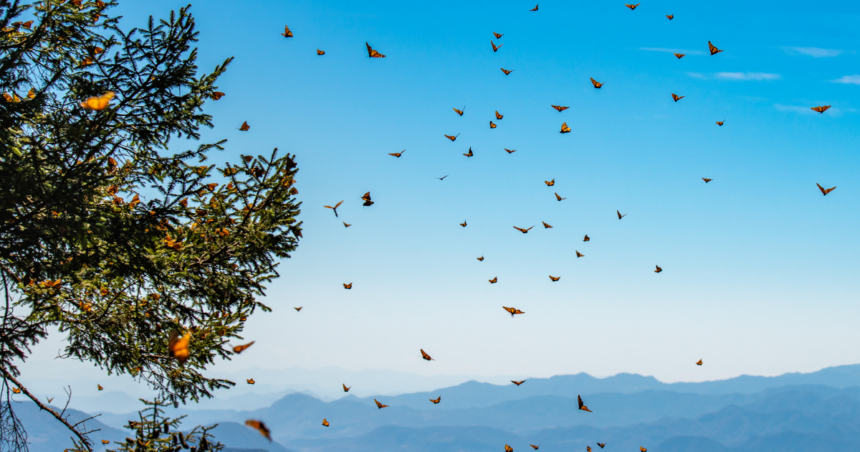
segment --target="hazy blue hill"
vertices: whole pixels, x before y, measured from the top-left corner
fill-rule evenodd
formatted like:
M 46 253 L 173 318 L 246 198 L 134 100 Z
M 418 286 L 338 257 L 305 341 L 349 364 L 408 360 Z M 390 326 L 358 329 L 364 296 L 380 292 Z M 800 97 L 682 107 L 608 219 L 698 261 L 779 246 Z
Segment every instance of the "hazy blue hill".
M 745 375 L 725 380 L 696 383 L 679 383 L 667 384 L 668 388 L 662 389 L 705 394 L 748 393 L 760 392 L 767 389 L 785 386 L 814 385 L 827 386 L 840 389 L 860 386 L 860 364 L 854 364 L 827 368 L 811 373 L 790 373 L 772 377 L 750 376 Z
M 71 439 L 72 434 L 65 426 L 60 423 L 48 412 L 40 410 L 38 406 L 30 401 L 14 404 L 14 410 L 27 432 L 30 452 L 57 452 L 73 446 Z M 86 425 L 89 430 L 101 429 L 91 435 L 97 444 L 97 450 L 104 450 L 100 440 L 119 441 L 124 441 L 126 432 L 106 426 L 97 419 L 87 421 Z M 79 411 L 70 409 L 66 411 L 69 421 L 73 424 L 91 416 Z M 51 407 L 59 412 L 62 408 Z
M 214 435 L 217 441 L 232 449 L 249 449 L 260 450 L 270 452 L 290 452 L 278 442 L 270 442 L 266 439 L 258 432 L 246 426 L 233 422 L 223 422 L 209 432 Z
M 658 446 L 654 448 L 655 451 L 666 452 L 729 452 L 733 450 L 716 441 L 703 437 L 678 436 L 669 439 L 663 442 Z
M 304 452 L 377 452 L 382 451 L 427 452 L 473 452 L 503 449 L 504 444 L 510 444 L 516 450 L 524 451 L 528 444 L 516 435 L 497 429 L 486 427 L 452 427 L 414 428 L 386 426 L 349 440 L 294 440 L 293 445 Z

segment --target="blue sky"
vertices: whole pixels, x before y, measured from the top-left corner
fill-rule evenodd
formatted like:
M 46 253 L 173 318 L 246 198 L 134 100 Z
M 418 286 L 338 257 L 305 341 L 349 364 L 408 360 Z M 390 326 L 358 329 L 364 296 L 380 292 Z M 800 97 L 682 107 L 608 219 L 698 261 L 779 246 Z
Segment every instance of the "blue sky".
M 239 154 L 268 154 L 274 147 L 297 155 L 304 239 L 269 291 L 267 303 L 276 310 L 249 320 L 246 337 L 258 345 L 218 369 L 336 366 L 355 370 L 375 368 L 422 374 L 538 376 L 582 372 L 602 376 L 631 371 L 669 381 L 702 381 L 747 374 L 770 375 L 860 362 L 857 297 L 860 247 L 857 180 L 860 77 L 856 31 L 860 6 L 850 2 L 761 4 L 733 1 L 697 5 L 679 1 L 649 1 L 631 11 L 621 2 L 541 1 L 538 13 L 531 2 L 267 1 L 245 2 L 209 0 L 195 3 L 202 73 L 231 56 L 236 58 L 218 85 L 227 96 L 206 106 L 217 127 L 204 133 L 206 141 L 228 138 L 227 149 L 211 161 L 237 160 Z M 165 17 L 183 1 L 128 2 L 118 10 L 128 26 L 144 24 L 146 16 Z M 522 308 L 527 314 L 512 319 L 500 307 Z M 368 59 L 364 42 L 388 57 Z M 345 200 L 337 218 L 323 206 Z M 362 208 L 360 196 L 369 190 L 376 204 Z M 824 198 L 814 184 L 838 188 Z M 420 360 L 419 347 L 437 358 L 429 363 Z M 833 105 L 824 115 L 809 110 L 816 105 Z M 707 55 L 709 40 L 725 52 Z M 525 236 L 511 228 L 537 226 Z M 568 135 L 558 133 L 563 121 L 573 129 Z M 279 36 L 287 23 L 295 37 Z M 245 120 L 252 127 L 247 133 L 236 130 Z M 589 76 L 606 85 L 594 90 Z M 571 106 L 560 114 L 550 104 Z M 400 160 L 386 155 L 406 149 Z M 442 136 L 461 134 L 454 144 Z M 489 41 L 504 45 L 494 54 Z M 176 150 L 194 145 L 177 140 Z M 670 51 L 687 53 L 680 61 Z M 672 92 L 686 97 L 673 103 Z M 462 118 L 452 111 L 466 106 Z M 557 203 L 553 191 L 568 199 Z

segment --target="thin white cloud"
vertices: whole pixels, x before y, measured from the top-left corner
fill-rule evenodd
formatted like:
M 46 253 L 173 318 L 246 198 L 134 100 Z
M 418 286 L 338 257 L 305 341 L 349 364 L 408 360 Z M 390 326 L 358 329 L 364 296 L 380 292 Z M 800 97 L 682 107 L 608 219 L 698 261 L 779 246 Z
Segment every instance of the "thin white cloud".
M 832 80 L 830 81 L 834 83 L 851 84 L 860 85 L 860 75 L 846 75 L 838 79 Z
M 686 76 L 687 75 L 693 78 L 700 79 L 707 79 L 709 78 L 705 75 L 700 73 L 694 72 L 686 72 Z
M 811 107 L 791 106 L 784 105 L 780 104 L 775 104 L 774 107 L 779 111 L 790 111 L 790 112 L 806 114 L 817 113 L 811 109 Z
M 779 74 L 748 72 L 722 72 L 715 74 L 715 77 L 722 79 L 743 81 L 746 80 L 754 80 L 758 81 L 767 80 L 777 80 L 782 78 Z
M 703 55 L 707 52 L 696 50 L 683 50 L 679 49 L 659 48 L 652 48 L 640 48 L 640 50 L 658 52 L 676 53 L 688 55 Z
M 787 47 L 783 49 L 790 54 L 800 54 L 814 57 L 815 58 L 835 57 L 845 52 L 843 50 L 833 49 L 828 49 L 813 47 Z

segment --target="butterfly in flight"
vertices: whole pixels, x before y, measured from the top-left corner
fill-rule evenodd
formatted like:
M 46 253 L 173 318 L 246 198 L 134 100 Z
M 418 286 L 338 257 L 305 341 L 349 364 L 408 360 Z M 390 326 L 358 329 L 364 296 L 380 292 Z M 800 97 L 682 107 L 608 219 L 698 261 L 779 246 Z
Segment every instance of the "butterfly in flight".
M 344 282 L 343 286 L 345 290 L 346 289 L 351 290 L 352 288 L 353 283 L 345 284 Z
M 555 182 L 553 178 L 551 181 L 545 181 L 545 184 L 548 186 L 554 186 Z
M 507 70 L 503 68 L 501 68 L 501 70 L 505 75 L 509 75 L 509 74 L 514 71 L 512 70 Z
M 578 403 L 579 409 L 583 411 L 592 412 L 587 406 L 585 406 L 581 398 L 582 397 L 578 395 Z
M 493 284 L 497 283 L 498 279 L 499 278 L 495 277 L 492 279 L 488 281 L 492 284 Z
M 553 228 L 553 226 L 548 224 L 548 223 L 542 221 L 543 225 L 544 225 L 545 229 L 552 228 Z
M 719 126 L 723 126 L 724 125 L 724 121 L 719 121 L 715 123 Z
M 459 135 L 458 133 L 456 136 L 443 135 L 451 141 L 454 142 Z
M 421 354 L 423 359 L 428 361 L 432 360 L 436 360 L 432 358 L 422 349 L 420 349 Z
M 831 107 L 830 105 L 825 105 L 827 106 L 823 106 L 811 107 L 811 109 L 822 114 L 825 111 Z
M 375 399 L 374 400 L 374 401 L 379 409 L 385 408 L 386 407 L 390 407 L 387 405 L 385 405 L 381 403 Z
M 703 365 L 703 360 L 701 359 L 697 361 L 696 364 L 700 366 Z
M 463 223 L 461 223 L 459 224 L 463 227 L 466 227 L 467 225 L 467 221 L 466 223 L 465 219 Z
M 683 58 L 685 55 L 686 54 L 678 53 L 674 53 L 675 56 L 679 59 Z
M 495 116 L 497 120 L 502 120 L 504 116 L 497 111 L 495 111 Z
M 499 39 L 504 35 L 502 34 L 498 34 L 500 33 L 493 32 L 493 35 L 497 38 L 495 39 Z
M 400 159 L 401 155 L 406 151 L 404 150 L 398 153 L 390 153 L 387 155 L 393 156 Z
M 317 55 L 321 56 L 324 55 L 325 55 L 325 51 L 318 49 L 317 50 Z
M 284 32 L 280 34 L 286 38 L 290 38 L 293 37 L 293 34 L 286 24 L 284 30 Z
M 634 10 L 639 6 L 639 3 L 635 4 L 625 4 L 629 9 Z
M 370 45 L 366 42 L 366 46 L 368 54 L 370 58 L 385 58 L 386 56 L 382 54 L 377 51 L 372 49 Z
M 324 417 L 322 424 L 323 426 L 328 427 L 330 426 L 329 422 Z
M 723 50 L 719 49 L 715 46 L 709 41 L 708 40 L 709 52 L 710 50 L 710 55 L 714 55 L 718 53 L 723 52 Z
M 80 103 L 80 106 L 86 109 L 97 111 L 105 109 L 109 104 L 111 100 L 114 96 L 114 92 L 109 91 L 101 96 L 91 97 Z
M 351 388 L 352 387 L 348 387 L 344 384 L 342 384 L 342 385 L 344 392 L 348 392 Z
M 440 178 L 436 178 L 436 179 L 443 180 L 447 177 L 449 176 L 447 175 L 444 176 Z
M 539 449 L 539 445 L 535 445 L 531 444 L 530 445 L 534 450 L 538 450 Z
M 101 440 L 102 444 L 108 444 L 111 442 L 108 440 Z
M 460 116 L 462 116 L 464 113 L 465 105 L 462 110 L 454 108 L 452 109 Z
M 252 378 L 246 380 L 247 384 L 253 385 L 255 384 L 255 380 Z
M 46 397 L 46 398 L 48 402 L 48 403 L 52 403 L 52 400 L 55 398 L 50 398 Z
M 672 97 L 675 102 L 676 102 L 685 97 L 686 96 L 679 96 L 673 93 L 672 92 Z
M 526 229 L 521 228 L 519 227 L 513 226 L 513 228 L 525 234 L 529 232 L 528 231 L 534 227 L 535 226 L 530 227 Z
M 333 210 L 337 218 L 338 216 L 336 209 L 343 203 L 343 200 L 339 202 L 334 206 L 332 206 L 324 205 L 324 208 L 328 208 Z
M 576 253 L 576 257 L 579 258 L 585 256 L 579 252 L 577 251 L 579 250 L 575 251 Z
M 247 131 L 251 128 L 250 127 L 247 122 L 246 120 L 241 126 L 239 129 L 241 131 Z
M 255 420 L 246 420 L 245 425 L 255 429 L 259 432 L 271 442 L 272 441 L 269 428 L 261 421 Z
M 347 228 L 351 226 L 352 226 L 352 224 L 348 224 L 344 222 L 343 223 L 345 228 Z
M 590 241 L 590 239 L 588 235 L 586 234 L 583 241 L 586 242 Z
M 647 449 L 645 448 L 640 446 L 640 452 L 647 452 Z
M 672 20 L 674 17 L 674 15 L 666 15 L 667 19 Z
M 518 309 L 511 307 L 504 307 L 503 305 L 503 309 L 507 311 L 507 312 L 511 314 L 512 318 L 517 314 L 524 314 L 524 312 Z
M 552 105 L 550 106 L 555 109 L 559 112 L 561 112 L 569 108 L 568 106 L 564 106 Z
M 558 201 L 561 201 L 567 199 L 562 197 L 556 193 L 554 193 L 556 198 L 557 198 Z
M 433 404 L 437 404 L 440 403 L 441 399 L 441 396 L 440 396 L 435 399 L 429 399 Z
M 505 444 L 505 452 L 513 452 L 513 448 L 511 447 L 507 444 Z
M 655 265 L 656 268 L 654 272 L 657 273 L 658 273 L 662 272 L 662 268 L 659 266 Z
M 491 121 L 490 122 L 490 127 L 491 129 L 495 129 L 497 126 L 496 124 Z
M 627 215 L 628 214 L 620 214 L 620 211 L 617 211 L 617 215 L 619 220 L 623 218 L 623 217 Z
M 513 383 L 517 386 L 519 386 L 525 382 L 527 380 L 517 381 L 512 381 L 514 380 L 510 381 Z
M 211 94 L 211 98 L 216 101 L 218 100 L 225 95 L 225 93 L 216 91 Z
M 504 45 L 502 44 L 497 46 L 491 39 L 491 44 L 494 52 L 497 52 L 498 49 Z
M 304 308 L 302 307 L 294 307 L 294 309 L 298 312 L 299 312 Z
M 371 200 L 370 192 L 367 192 L 360 198 L 365 201 L 363 204 L 363 206 L 370 206 L 375 203 Z
M 483 261 L 484 259 L 484 257 L 482 256 L 476 259 L 479 261 Z
M 468 153 L 464 153 L 463 155 L 467 157 L 472 157 L 474 155 L 472 150 L 470 146 Z
M 560 277 L 554 277 L 550 275 L 549 278 L 550 278 L 552 282 L 556 282 L 560 280 Z
M 587 451 L 585 452 L 592 452 L 592 450 L 590 446 L 587 446 Z
M 702 177 L 704 178 L 701 179 L 703 179 L 705 183 L 707 183 L 713 180 L 711 179 Z
M 831 188 L 827 189 L 823 188 L 820 184 L 816 183 L 816 184 L 824 196 L 825 196 L 836 188 L 835 186 Z
M 560 133 L 567 133 L 571 132 L 571 130 L 569 126 L 564 122 L 561 127 Z
M 233 352 L 237 354 L 239 354 L 250 347 L 256 342 L 252 341 L 248 343 L 243 345 L 238 345 L 233 347 Z
M 590 79 L 591 81 L 594 87 L 594 88 L 599 89 L 605 84 L 603 83 L 597 82 L 595 79 L 591 78 Z
M 18 388 L 12 388 L 13 393 L 16 394 L 20 394 L 21 392 L 22 391 Z
M 169 339 L 168 350 L 169 356 L 174 358 L 182 364 L 189 358 L 190 354 L 189 349 L 188 349 L 191 336 L 190 332 L 186 333 L 184 336 L 180 337 L 178 331 L 172 331 Z
M 601 449 L 605 447 L 606 443 L 600 443 L 598 442 L 597 444 Z
M 536 6 L 532 9 L 529 11 L 538 11 L 538 6 L 540 5 L 536 4 Z
M 504 150 L 509 154 L 511 154 L 515 152 L 516 152 L 516 150 L 512 150 L 505 148 Z
M 97 386 L 99 391 L 102 391 L 104 389 L 99 383 Z

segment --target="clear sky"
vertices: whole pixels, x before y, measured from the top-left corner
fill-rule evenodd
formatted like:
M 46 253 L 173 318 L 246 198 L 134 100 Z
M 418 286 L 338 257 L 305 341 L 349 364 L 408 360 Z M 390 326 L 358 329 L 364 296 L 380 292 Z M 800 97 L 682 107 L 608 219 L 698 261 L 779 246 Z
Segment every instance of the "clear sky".
M 702 381 L 747 374 L 771 375 L 860 362 L 860 277 L 860 202 L 858 135 L 860 128 L 860 6 L 855 2 L 645 1 L 633 12 L 619 2 L 542 0 L 536 13 L 533 1 L 208 1 L 195 3 L 202 73 L 231 55 L 236 58 L 218 85 L 225 97 L 206 106 L 217 127 L 204 133 L 205 140 L 228 139 L 227 150 L 211 159 L 216 163 L 245 154 L 268 154 L 274 147 L 297 155 L 304 238 L 264 300 L 276 310 L 250 319 L 246 337 L 258 344 L 219 370 L 267 367 L 386 369 L 419 374 L 537 377 L 583 372 L 602 377 L 622 372 L 652 375 L 664 381 Z M 184 1 L 128 1 L 118 10 L 127 26 L 144 25 L 147 16 L 165 17 Z M 365 41 L 388 58 L 368 59 Z M 527 313 L 512 319 L 501 306 L 515 306 Z M 360 196 L 369 190 L 376 204 L 362 208 Z M 323 207 L 344 200 L 338 217 Z M 709 56 L 708 40 L 725 52 Z M 838 189 L 823 197 L 815 184 Z M 511 228 L 537 225 L 526 235 Z M 421 361 L 419 347 L 437 360 Z M 295 37 L 279 36 L 287 23 Z M 54 355 L 54 341 L 39 356 Z M 823 115 L 809 109 L 832 104 Z M 177 140 L 176 151 L 195 145 Z M 606 84 L 594 90 L 590 77 Z M 550 104 L 570 106 L 560 114 Z M 407 150 L 399 160 L 386 154 Z M 563 121 L 573 132 L 558 133 Z M 493 53 L 489 40 L 504 46 Z M 442 135 L 461 135 L 452 144 Z M 451 109 L 466 107 L 462 118 Z M 252 129 L 236 130 L 245 120 Z

